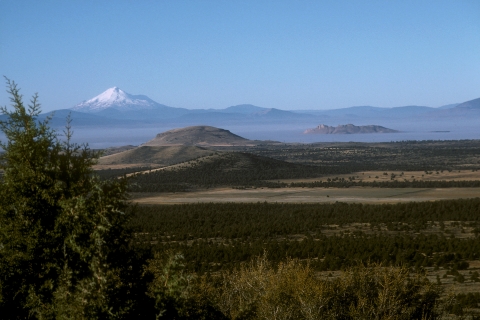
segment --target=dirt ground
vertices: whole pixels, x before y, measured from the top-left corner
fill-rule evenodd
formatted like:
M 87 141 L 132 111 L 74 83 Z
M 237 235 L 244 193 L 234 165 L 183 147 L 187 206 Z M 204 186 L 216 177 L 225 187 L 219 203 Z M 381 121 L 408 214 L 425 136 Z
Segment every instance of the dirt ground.
M 428 201 L 464 198 L 471 198 L 480 197 L 480 188 L 383 188 L 353 187 L 351 188 L 286 188 L 270 189 L 266 188 L 258 189 L 247 189 L 243 190 L 228 188 L 220 188 L 207 190 L 177 193 L 152 193 L 132 194 L 133 201 L 142 204 L 165 204 L 188 203 L 223 202 L 273 202 L 296 203 L 320 203 L 347 202 L 376 203 L 392 203 L 416 201 Z

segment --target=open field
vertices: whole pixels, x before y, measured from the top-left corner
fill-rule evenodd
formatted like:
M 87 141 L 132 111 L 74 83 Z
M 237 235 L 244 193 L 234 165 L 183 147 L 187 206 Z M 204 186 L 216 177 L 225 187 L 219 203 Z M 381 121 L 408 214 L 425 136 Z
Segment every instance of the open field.
M 443 170 L 441 171 L 369 171 L 357 172 L 349 174 L 336 174 L 326 175 L 320 178 L 290 179 L 279 179 L 280 182 L 290 183 L 324 181 L 328 181 L 328 179 L 336 179 L 334 178 L 349 180 L 349 178 L 353 177 L 358 181 L 368 182 L 397 181 L 410 181 L 414 180 L 421 181 L 480 181 L 480 171 L 464 170 L 453 170 L 451 171 Z
M 274 202 L 297 203 L 324 203 L 345 202 L 374 203 L 392 203 L 416 201 L 426 201 L 441 200 L 463 198 L 474 198 L 480 196 L 480 188 L 434 188 L 430 189 L 412 188 L 370 188 L 362 187 L 355 188 L 299 188 L 263 189 L 245 189 L 219 188 L 206 190 L 176 193 L 143 193 L 133 194 L 133 201 L 142 204 L 167 204 L 190 203 L 221 202 Z

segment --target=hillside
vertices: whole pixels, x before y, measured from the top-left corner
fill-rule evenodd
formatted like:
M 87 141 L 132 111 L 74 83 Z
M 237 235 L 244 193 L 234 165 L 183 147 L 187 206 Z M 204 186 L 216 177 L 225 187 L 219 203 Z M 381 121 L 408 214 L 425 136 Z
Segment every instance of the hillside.
M 361 133 L 359 134 L 378 133 L 396 133 L 400 131 L 391 129 L 376 125 L 356 126 L 352 124 L 343 125 L 339 125 L 336 127 L 325 125 L 322 124 L 312 129 L 308 129 L 304 131 L 304 134 L 356 134 Z
M 480 109 L 480 98 L 476 98 L 478 99 L 471 100 L 460 104 L 455 107 L 457 109 Z
M 159 134 L 153 139 L 142 145 L 145 146 L 173 146 L 177 145 L 194 146 L 240 146 L 255 145 L 255 142 L 236 135 L 227 130 L 209 126 L 191 126 L 189 127 L 170 130 Z
M 100 158 L 97 168 L 108 167 L 114 167 L 118 168 L 123 167 L 144 167 L 148 166 L 157 167 L 166 166 L 186 161 L 211 154 L 212 151 L 200 147 L 190 146 L 141 146 L 136 148 L 106 156 Z
M 260 181 L 268 180 L 285 179 L 297 177 L 316 177 L 320 176 L 323 168 L 290 163 L 247 153 L 233 152 L 217 153 L 211 155 L 157 170 L 148 171 L 138 175 L 135 180 L 135 186 L 131 191 L 138 192 L 183 191 L 198 187 L 202 188 L 207 187 L 232 186 L 254 186 Z

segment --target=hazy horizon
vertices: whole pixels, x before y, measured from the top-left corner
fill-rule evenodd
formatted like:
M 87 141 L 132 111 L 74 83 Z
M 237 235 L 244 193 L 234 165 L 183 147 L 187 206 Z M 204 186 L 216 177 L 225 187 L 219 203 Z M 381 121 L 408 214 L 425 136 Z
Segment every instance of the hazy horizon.
M 407 1 L 371 2 L 337 1 L 265 2 L 259 1 L 227 2 L 213 1 L 191 2 L 182 1 L 148 2 L 80 2 L 19 0 L 15 1 L 0 1 L 0 73 L 17 82 L 27 100 L 38 91 L 44 112 L 69 108 L 100 93 L 110 87 L 117 86 L 130 93 L 146 95 L 158 103 L 173 107 L 192 109 L 221 109 L 240 104 L 247 104 L 284 110 L 324 110 L 358 106 L 393 107 L 414 105 L 434 107 L 463 102 L 480 97 L 478 86 L 480 70 L 480 2 L 476 1 Z M 4 89 L 0 91 L 0 105 L 9 105 L 9 99 Z

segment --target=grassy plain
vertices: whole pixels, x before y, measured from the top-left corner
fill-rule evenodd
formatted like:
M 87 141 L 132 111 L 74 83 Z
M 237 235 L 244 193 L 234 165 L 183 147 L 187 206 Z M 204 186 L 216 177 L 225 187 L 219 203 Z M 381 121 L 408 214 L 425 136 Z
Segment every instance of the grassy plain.
M 173 193 L 143 193 L 133 194 L 133 201 L 142 204 L 168 204 L 191 203 L 220 202 L 274 202 L 297 203 L 324 203 L 345 202 L 376 203 L 392 203 L 416 201 L 430 201 L 463 198 L 474 198 L 480 196 L 480 188 L 433 188 L 429 189 L 415 188 L 381 188 L 353 187 L 351 188 L 283 188 L 275 189 L 271 188 L 245 189 L 220 188 L 187 192 Z

